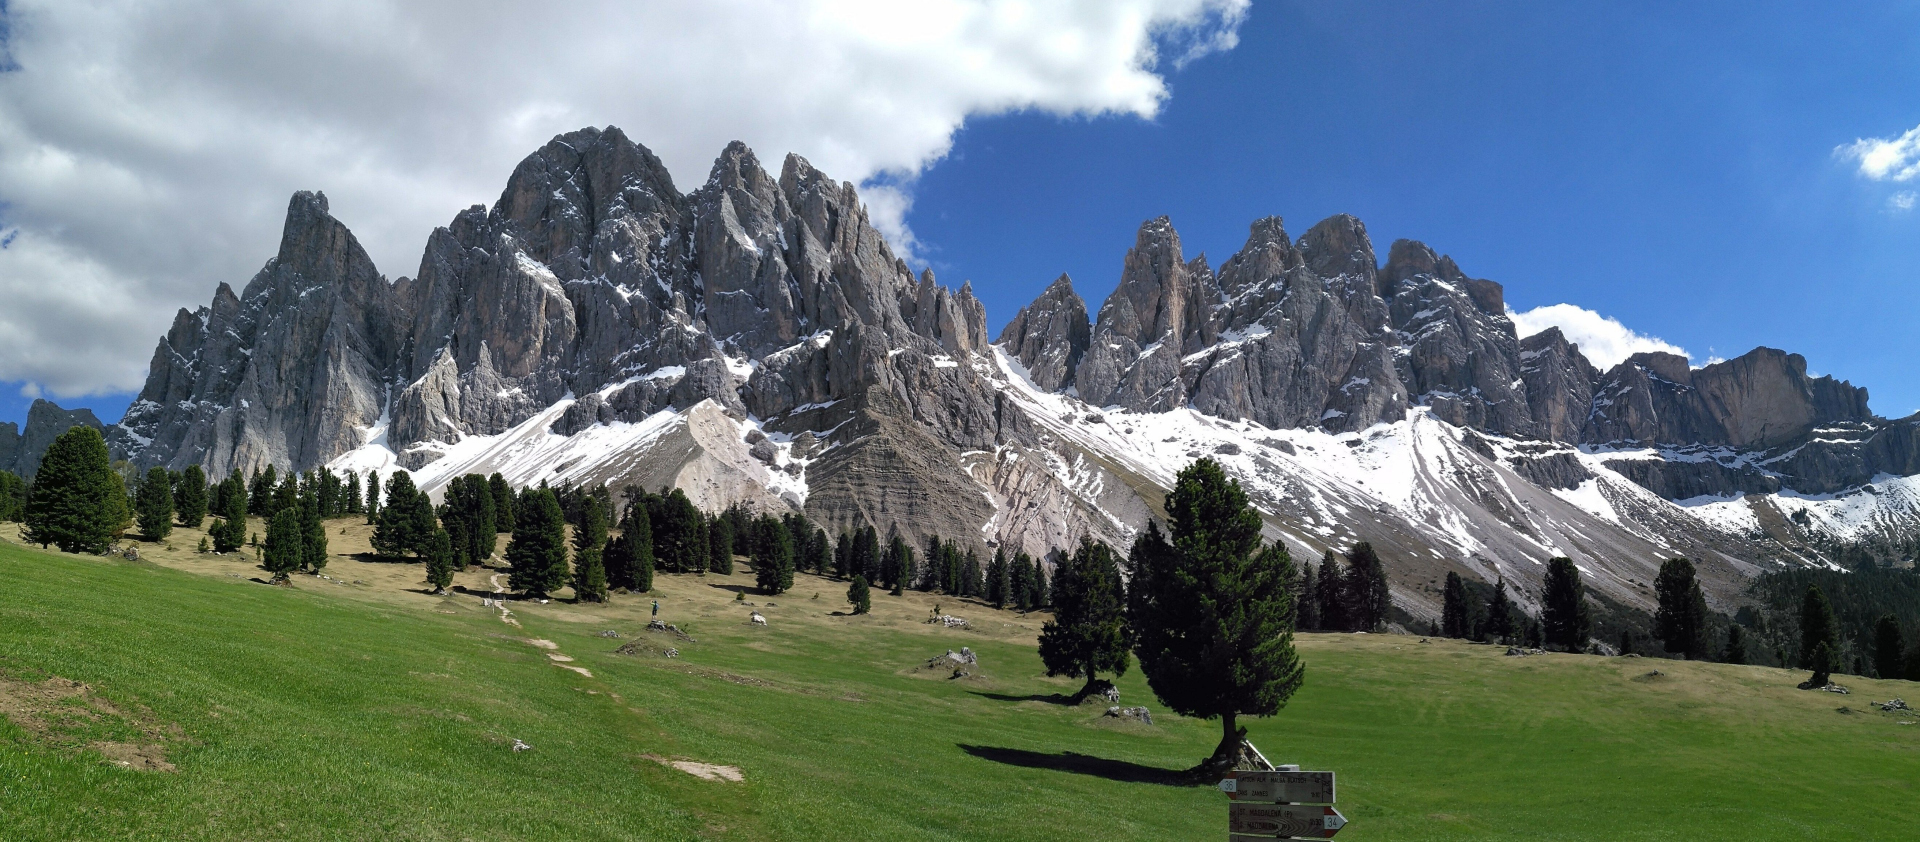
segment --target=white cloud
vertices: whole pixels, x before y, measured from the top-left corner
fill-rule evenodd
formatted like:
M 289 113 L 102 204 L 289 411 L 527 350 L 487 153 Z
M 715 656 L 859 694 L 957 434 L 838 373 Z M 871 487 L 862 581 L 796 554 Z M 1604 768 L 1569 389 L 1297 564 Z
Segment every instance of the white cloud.
M 1894 138 L 1867 138 L 1837 147 L 1834 153 L 1841 158 L 1857 161 L 1859 174 L 1869 180 L 1907 182 L 1920 175 L 1920 126 Z
M 905 222 L 914 176 L 947 153 L 954 132 L 968 117 L 1030 108 L 1059 115 L 1155 115 L 1169 92 L 1161 70 L 1233 46 L 1249 0 L 1118 0 L 1068 4 L 1026 0 L 935 0 L 912 4 L 867 0 L 772 0 L 478 4 L 465 0 L 336 0 L 263 4 L 234 0 L 9 0 L 0 19 L 0 223 L 19 234 L 0 251 L 0 381 L 29 379 L 60 395 L 137 388 L 152 346 L 176 307 L 204 304 L 217 282 L 243 283 L 274 251 L 287 196 L 296 189 L 321 189 L 387 275 L 413 274 L 428 232 L 470 204 L 494 201 L 516 161 L 556 134 L 589 125 L 616 125 L 663 157 L 683 191 L 699 185 L 725 142 L 744 139 L 772 165 L 792 150 L 841 180 L 879 181 L 869 207 L 885 233 L 909 253 L 916 245 Z
M 1910 211 L 1915 207 L 1916 199 L 1920 199 L 1920 195 L 1913 191 L 1902 191 L 1889 197 L 1888 202 L 1889 209 L 1898 212 Z
M 1690 357 L 1685 350 L 1660 339 L 1635 332 L 1617 320 L 1575 305 L 1564 303 L 1539 307 L 1523 312 L 1508 311 L 1517 333 L 1522 338 L 1539 333 L 1551 327 L 1558 327 L 1567 340 L 1577 345 L 1587 359 L 1602 370 L 1609 369 L 1634 354 L 1645 352 L 1663 352 Z

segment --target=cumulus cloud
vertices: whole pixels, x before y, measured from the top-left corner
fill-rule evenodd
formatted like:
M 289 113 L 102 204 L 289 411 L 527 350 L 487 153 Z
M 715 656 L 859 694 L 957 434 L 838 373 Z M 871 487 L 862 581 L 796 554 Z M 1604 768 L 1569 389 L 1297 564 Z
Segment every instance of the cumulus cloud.
M 1888 204 L 1890 210 L 1898 212 L 1910 211 L 1915 207 L 1916 199 L 1920 199 L 1920 195 L 1913 191 L 1902 191 L 1889 197 Z
M 1536 334 L 1553 327 L 1559 328 L 1567 340 L 1577 345 L 1588 360 L 1603 370 L 1611 368 L 1635 353 L 1650 352 L 1665 352 L 1687 357 L 1691 356 L 1683 349 L 1660 339 L 1636 332 L 1615 319 L 1575 305 L 1563 303 L 1539 307 L 1523 312 L 1508 311 L 1517 333 L 1522 338 Z
M 1905 182 L 1920 176 L 1920 126 L 1893 138 L 1867 138 L 1837 147 L 1834 153 L 1843 159 L 1857 162 L 1859 175 L 1871 180 Z
M 662 156 L 683 191 L 699 185 L 725 142 L 743 139 L 771 163 L 794 151 L 837 178 L 875 185 L 869 207 L 883 231 L 908 253 L 917 246 L 905 222 L 914 176 L 947 153 L 954 132 L 968 117 L 1030 109 L 1061 115 L 1153 117 L 1169 94 L 1164 70 L 1233 46 L 1249 0 L 1119 0 L 1074 5 L 1027 0 L 809 0 L 511 3 L 464 0 L 333 0 L 264 4 L 232 0 L 11 0 L 0 3 L 0 226 L 11 239 L 0 250 L 0 380 L 33 380 L 59 396 L 134 388 L 174 308 L 206 302 L 217 282 L 243 283 L 273 253 L 287 196 L 296 189 L 321 189 L 389 277 L 414 273 L 427 233 L 467 205 L 493 201 L 515 163 L 555 134 L 588 125 L 617 125 Z

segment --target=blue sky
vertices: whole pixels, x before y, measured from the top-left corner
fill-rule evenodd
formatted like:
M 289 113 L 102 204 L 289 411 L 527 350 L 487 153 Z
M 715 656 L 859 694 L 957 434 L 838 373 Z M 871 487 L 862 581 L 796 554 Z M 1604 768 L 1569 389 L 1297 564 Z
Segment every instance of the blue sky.
M 1840 14 L 1813 4 L 1721 3 L 1706 4 L 1340 3 L 1262 2 L 1240 24 L 1238 46 L 1162 73 L 1171 92 L 1155 116 L 1063 117 L 1037 110 L 964 119 L 947 154 L 910 181 L 913 203 L 905 219 L 942 282 L 974 281 L 995 331 L 1054 277 L 1066 271 L 1093 309 L 1111 289 L 1141 220 L 1170 215 L 1191 255 L 1204 250 L 1216 266 L 1239 247 L 1253 218 L 1280 214 L 1296 236 L 1327 214 L 1352 213 L 1366 222 L 1381 256 L 1396 238 L 1419 239 L 1454 257 L 1468 274 L 1503 282 L 1513 309 L 1572 303 L 1684 348 L 1700 363 L 1766 345 L 1804 354 L 1811 368 L 1870 388 L 1875 411 L 1895 417 L 1920 409 L 1914 314 L 1920 312 L 1920 212 L 1894 204 L 1906 184 L 1862 178 L 1857 162 L 1835 152 L 1859 138 L 1894 138 L 1920 124 L 1920 6 L 1865 4 Z M 0 420 L 23 420 L 28 402 L 16 383 L 0 389 Z M 116 419 L 131 395 L 59 400 Z M 255 266 L 274 249 L 270 239 L 252 245 L 242 262 Z M 165 308 L 203 304 L 213 282 L 196 281 L 206 289 Z M 416 256 L 425 229 L 402 232 Z M 387 259 L 381 268 L 394 276 L 412 271 Z M 669 156 L 680 182 L 698 183 Z

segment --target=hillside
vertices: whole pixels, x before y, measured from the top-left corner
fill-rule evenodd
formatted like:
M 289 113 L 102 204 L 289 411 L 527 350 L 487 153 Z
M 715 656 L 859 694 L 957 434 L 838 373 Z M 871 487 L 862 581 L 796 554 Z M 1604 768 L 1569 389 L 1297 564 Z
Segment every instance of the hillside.
M 1211 726 L 1163 713 L 1135 672 L 1118 682 L 1126 703 L 1153 707 L 1155 725 L 1115 725 L 1094 707 L 1070 708 L 1044 700 L 1071 682 L 1044 679 L 1032 642 L 1040 620 L 928 595 L 876 596 L 874 616 L 841 617 L 843 585 L 804 575 L 786 597 L 746 596 L 771 624 L 753 628 L 734 601 L 749 576 L 660 576 L 661 617 L 690 631 L 692 643 L 642 631 L 651 598 L 619 596 L 608 606 L 511 602 L 514 627 L 476 593 L 437 598 L 418 592 L 419 566 L 332 559 L 325 579 L 297 576 L 291 589 L 264 587 L 249 561 L 188 554 L 198 534 L 184 529 L 140 563 L 23 549 L 11 524 L 0 531 L 0 741 L 0 838 L 163 838 L 1104 840 L 1207 839 L 1224 827 L 1224 798 L 1210 789 L 1167 785 L 1163 776 L 1204 756 L 1218 736 Z M 1562 655 L 1508 658 L 1495 648 L 1398 636 L 1302 635 L 1308 685 L 1277 718 L 1250 722 L 1251 737 L 1271 758 L 1339 772 L 1341 809 L 1354 820 L 1340 839 L 1890 839 L 1909 834 L 1920 766 L 1920 725 L 1869 709 L 1868 700 L 1920 695 L 1920 684 L 1840 678 L 1856 692 L 1845 697 L 1791 690 L 1800 674 L 1763 668 Z M 981 654 L 980 674 L 957 680 L 917 668 L 928 658 L 964 645 Z M 737 767 L 743 781 L 705 780 L 654 759 Z M 334 520 L 328 536 L 337 555 L 363 546 L 366 527 Z M 169 763 L 172 772 L 117 769 L 88 743 L 158 747 L 108 750 L 134 764 Z M 971 631 L 922 624 L 933 604 L 973 621 Z M 486 575 L 469 572 L 458 584 L 482 592 Z

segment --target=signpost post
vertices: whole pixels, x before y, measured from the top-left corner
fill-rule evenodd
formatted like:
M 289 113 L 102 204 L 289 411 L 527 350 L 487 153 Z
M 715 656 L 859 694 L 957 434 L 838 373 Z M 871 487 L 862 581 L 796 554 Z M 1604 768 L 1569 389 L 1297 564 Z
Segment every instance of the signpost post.
M 1229 796 L 1229 842 L 1267 842 L 1274 839 L 1331 839 L 1346 823 L 1346 818 L 1331 806 L 1335 798 L 1334 772 L 1299 771 L 1296 765 L 1272 771 L 1236 771 L 1220 782 L 1220 789 Z

